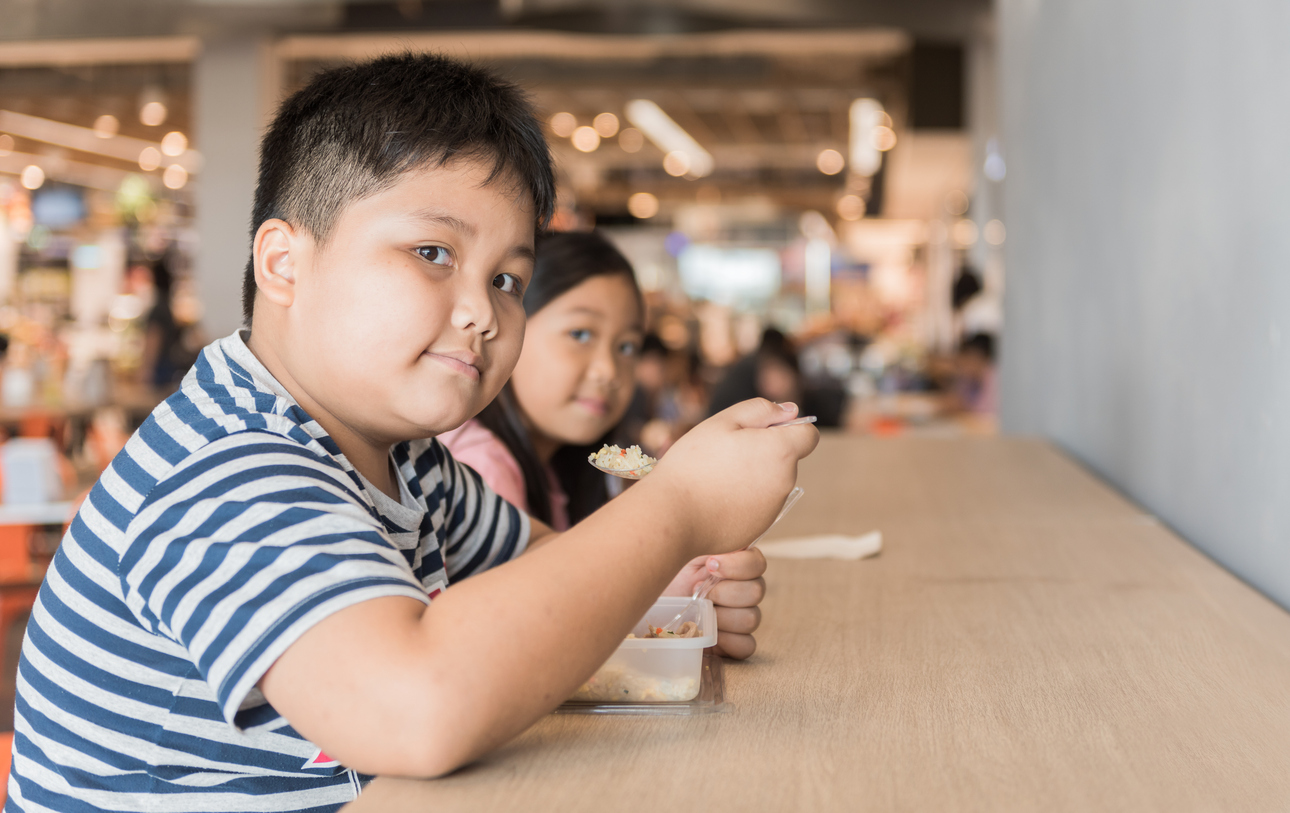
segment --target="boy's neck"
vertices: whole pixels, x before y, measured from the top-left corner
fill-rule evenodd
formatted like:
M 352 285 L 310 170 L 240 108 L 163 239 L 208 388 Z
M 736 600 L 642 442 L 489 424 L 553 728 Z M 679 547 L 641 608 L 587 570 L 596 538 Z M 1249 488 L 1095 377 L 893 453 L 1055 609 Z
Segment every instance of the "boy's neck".
M 292 397 L 302 409 L 326 431 L 352 466 L 370 483 L 386 495 L 397 501 L 401 498 L 400 490 L 395 478 L 390 457 L 391 444 L 373 441 L 355 431 L 316 402 L 291 376 L 288 368 L 274 351 L 272 341 L 256 339 L 266 331 L 262 328 L 251 332 L 246 341 L 249 350 Z

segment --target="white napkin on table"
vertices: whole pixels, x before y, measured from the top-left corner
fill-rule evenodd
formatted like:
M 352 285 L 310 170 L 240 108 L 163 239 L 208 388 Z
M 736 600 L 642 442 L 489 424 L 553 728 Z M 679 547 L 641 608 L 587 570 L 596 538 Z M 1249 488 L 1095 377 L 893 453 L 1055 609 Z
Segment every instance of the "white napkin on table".
M 878 553 L 882 547 L 882 536 L 880 531 L 873 531 L 860 536 L 836 535 L 819 535 L 760 543 L 759 547 L 767 558 L 858 560 Z

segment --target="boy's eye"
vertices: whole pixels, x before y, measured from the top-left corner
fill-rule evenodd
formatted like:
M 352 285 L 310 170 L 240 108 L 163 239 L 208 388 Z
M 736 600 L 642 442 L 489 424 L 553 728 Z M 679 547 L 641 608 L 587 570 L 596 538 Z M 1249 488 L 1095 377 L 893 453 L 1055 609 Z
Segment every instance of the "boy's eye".
M 588 329 L 574 329 L 569 332 L 569 334 L 577 343 L 586 343 L 592 340 L 592 332 Z
M 447 265 L 451 263 L 452 259 L 451 251 L 441 246 L 424 246 L 416 248 L 416 252 L 424 259 L 432 263 L 443 265 Z
M 633 357 L 637 355 L 639 351 L 639 346 L 637 342 L 631 341 L 625 341 L 620 347 L 619 351 L 623 356 Z
M 518 294 L 521 289 L 521 281 L 519 277 L 513 274 L 505 273 L 496 275 L 493 280 L 493 286 L 505 293 L 511 293 Z

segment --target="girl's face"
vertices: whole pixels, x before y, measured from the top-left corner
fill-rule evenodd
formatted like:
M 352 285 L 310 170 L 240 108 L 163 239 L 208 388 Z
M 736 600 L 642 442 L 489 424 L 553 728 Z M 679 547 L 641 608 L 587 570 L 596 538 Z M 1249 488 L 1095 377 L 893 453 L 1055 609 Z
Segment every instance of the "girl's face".
M 559 445 L 592 443 L 617 424 L 624 414 L 632 396 L 636 360 L 643 337 L 641 304 L 633 282 L 623 273 L 593 276 L 548 303 L 544 308 L 529 317 L 521 355 L 510 382 L 538 452 L 553 452 Z

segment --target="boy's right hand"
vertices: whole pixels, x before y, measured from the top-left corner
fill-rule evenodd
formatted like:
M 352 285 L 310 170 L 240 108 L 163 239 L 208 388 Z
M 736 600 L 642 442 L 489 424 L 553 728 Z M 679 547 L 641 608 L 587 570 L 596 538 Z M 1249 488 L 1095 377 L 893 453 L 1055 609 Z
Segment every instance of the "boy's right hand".
M 819 433 L 812 424 L 775 427 L 798 416 L 795 404 L 776 404 L 764 399 L 753 399 L 736 404 L 701 423 L 674 443 L 646 482 L 665 483 L 690 528 L 694 556 L 732 551 L 745 547 L 773 521 L 796 482 L 797 462 L 811 452 L 818 443 Z

